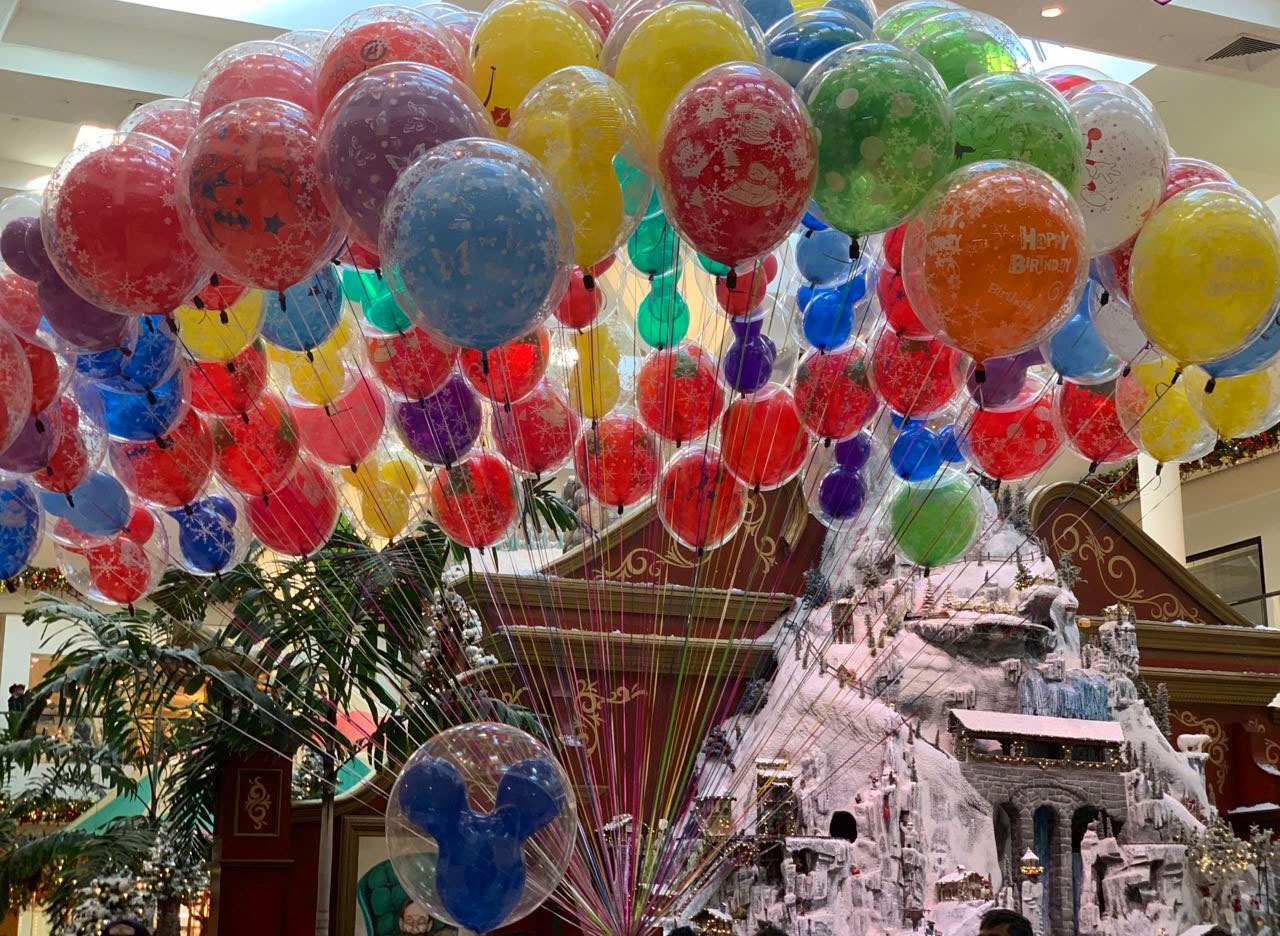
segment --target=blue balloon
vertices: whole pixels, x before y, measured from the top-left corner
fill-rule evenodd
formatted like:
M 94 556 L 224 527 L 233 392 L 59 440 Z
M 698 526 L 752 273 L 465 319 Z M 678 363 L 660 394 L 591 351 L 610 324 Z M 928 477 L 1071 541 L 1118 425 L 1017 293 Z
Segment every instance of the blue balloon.
M 797 311 L 802 313 L 812 300 L 819 290 L 814 286 L 807 284 L 799 287 L 796 293 L 796 301 Z
M 528 759 L 508 767 L 499 784 L 493 812 L 478 813 L 468 805 L 466 785 L 456 766 L 443 758 L 432 758 L 407 766 L 399 781 L 402 808 L 406 819 L 435 840 L 439 850 L 435 872 L 435 889 L 445 910 L 462 926 L 481 934 L 497 929 L 520 902 L 526 883 L 525 842 L 560 815 L 566 804 L 566 793 L 553 765 L 542 759 Z
M 941 445 L 937 436 L 925 426 L 916 425 L 905 428 L 895 439 L 890 449 L 889 458 L 892 469 L 901 478 L 908 481 L 919 481 L 931 478 L 940 470 L 943 458 Z
M 72 490 L 69 495 L 45 491 L 40 491 L 40 500 L 46 512 L 65 519 L 80 532 L 92 536 L 107 537 L 116 535 L 125 529 L 129 521 L 132 509 L 128 493 L 116 478 L 105 472 L 99 470 Z
M 941 428 L 937 434 L 941 456 L 944 461 L 950 463 L 965 463 L 965 457 L 959 445 L 954 424 L 949 424 Z
M 105 384 L 82 384 L 77 393 L 87 398 L 82 401 L 89 412 L 101 412 L 109 434 L 116 438 L 134 441 L 150 441 L 170 431 L 184 415 L 189 395 L 190 383 L 184 368 L 179 368 L 169 379 L 152 389 L 142 392 L 130 392 L 116 389 Z M 96 395 L 98 402 L 91 399 Z
M 1101 291 L 1101 285 L 1090 281 L 1072 314 L 1053 336 L 1042 347 L 1042 353 L 1048 364 L 1064 378 L 1087 384 L 1101 383 L 1117 377 L 1125 363 L 1112 354 L 1095 329 L 1091 312 Z
M 1241 350 L 1219 361 L 1199 365 L 1214 378 L 1240 376 L 1258 371 L 1272 363 L 1280 352 L 1280 313 L 1279 311 L 1258 338 Z
M 340 280 L 334 271 L 327 265 L 312 277 L 285 290 L 283 305 L 279 294 L 267 294 L 263 313 L 261 333 L 263 338 L 278 347 L 297 352 L 312 350 L 334 334 L 343 312 L 343 297 Z
M 170 377 L 178 364 L 178 345 L 176 337 L 162 315 L 140 317 L 137 341 L 130 353 L 114 350 L 78 355 L 77 371 L 81 373 L 104 372 L 100 379 L 105 386 L 121 391 L 135 393 L 152 389 Z
M 807 229 L 811 231 L 819 231 L 827 229 L 829 227 L 822 219 L 819 211 L 815 202 L 811 201 L 808 209 L 805 213 L 802 219 L 802 225 Z
M 829 228 L 800 238 L 795 251 L 795 258 L 798 270 L 804 279 L 810 283 L 825 285 L 847 276 L 855 263 L 849 257 L 851 238 L 840 231 Z
M 179 549 L 184 562 L 195 570 L 211 574 L 227 568 L 236 558 L 237 540 L 236 529 L 237 511 L 234 504 L 226 497 L 211 496 L 193 502 L 188 510 L 173 510 L 169 513 L 179 524 Z
M 775 23 L 765 35 L 766 65 L 796 88 L 814 63 L 828 54 L 846 45 L 872 39 L 872 30 L 869 24 L 840 10 L 819 8 L 802 11 Z
M 825 351 L 840 348 L 851 339 L 854 331 L 857 305 L 866 295 L 866 277 L 860 274 L 852 277 L 840 286 L 819 290 L 805 307 L 802 313 L 801 325 L 805 340 L 814 347 Z
M 429 332 L 457 346 L 483 351 L 492 350 L 529 332 L 540 319 L 562 271 L 561 234 L 553 208 L 545 194 L 546 182 L 519 164 L 492 158 L 468 157 L 436 167 L 408 187 L 390 248 L 383 257 L 391 284 L 403 308 Z
M 40 544 L 43 527 L 44 514 L 35 487 L 26 480 L 14 478 L 0 481 L 0 580 L 8 580 L 22 572 L 29 564 Z
M 877 18 L 875 7 L 871 0 L 827 0 L 825 7 L 842 11 L 860 21 L 869 28 L 873 27 Z
M 778 21 L 794 12 L 794 8 L 791 0 L 744 0 L 743 6 L 756 21 L 762 31 L 767 30 Z
M 141 333 L 141 321 L 136 319 L 125 340 L 118 349 L 113 349 L 101 352 L 82 352 L 75 356 L 76 375 L 92 380 L 104 380 L 120 376 L 128 358 L 137 346 Z

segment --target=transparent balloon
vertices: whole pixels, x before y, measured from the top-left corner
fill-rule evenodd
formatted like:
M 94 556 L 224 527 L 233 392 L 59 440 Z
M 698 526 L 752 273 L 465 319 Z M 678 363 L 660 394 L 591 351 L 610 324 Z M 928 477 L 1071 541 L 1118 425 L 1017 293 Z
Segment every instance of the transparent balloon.
M 1177 363 L 1149 349 L 1136 358 L 1128 373 L 1118 379 L 1116 390 L 1117 415 L 1125 432 L 1138 449 L 1160 463 L 1178 463 L 1197 459 L 1211 451 L 1217 439 L 1216 432 L 1191 404 L 1187 394 L 1188 382 L 1177 379 L 1179 370 Z
M 269 549 L 287 556 L 302 557 L 317 552 L 327 541 L 338 523 L 339 511 L 337 490 L 332 476 L 317 463 L 307 458 L 300 458 L 288 479 L 268 496 L 256 495 L 249 497 L 247 505 L 248 522 L 253 534 Z
M 137 132 L 160 138 L 181 150 L 198 123 L 198 108 L 191 98 L 163 98 L 138 105 L 117 127 L 120 133 Z
M 966 81 L 982 75 L 1026 71 L 1030 64 L 1030 57 L 1018 36 L 1001 21 L 991 16 L 966 10 L 946 10 L 918 20 L 900 31 L 894 41 L 903 47 L 917 52 L 934 66 L 949 89 L 955 89 Z
M 55 554 L 61 571 L 73 588 L 91 600 L 113 605 L 130 605 L 144 598 L 158 586 L 168 566 L 169 543 L 163 526 L 152 512 L 145 508 L 134 508 L 123 531 L 102 541 L 79 541 L 72 546 L 55 538 Z
M 779 20 L 768 28 L 764 36 L 765 64 L 794 87 L 798 86 L 811 67 L 824 56 L 851 43 L 870 40 L 873 35 L 868 24 L 835 7 L 827 6 L 815 9 L 799 10 Z
M 173 317 L 182 343 L 187 352 L 197 360 L 223 362 L 232 361 L 257 339 L 263 326 L 264 294 L 257 290 L 249 290 L 228 307 L 220 310 L 184 305 L 174 310 Z
M 510 536 L 518 523 L 521 511 L 522 493 L 521 485 L 511 467 L 501 456 L 485 449 L 476 449 L 463 456 L 448 468 L 434 468 L 428 479 L 426 497 L 428 508 L 434 521 L 449 538 L 462 546 L 481 549 L 494 546 Z
M 878 16 L 873 25 L 877 38 L 890 42 L 895 41 L 906 28 L 921 20 L 943 12 L 963 9 L 962 5 L 946 0 L 908 0 L 890 7 Z
M 318 114 L 314 73 L 315 62 L 313 56 L 295 46 L 275 41 L 257 40 L 234 45 L 215 56 L 203 69 L 189 97 L 199 112 L 197 123 L 225 105 L 251 98 L 272 98 L 288 101 L 313 114 Z
M 249 528 L 245 503 L 242 497 L 215 483 L 183 509 L 167 511 L 162 517 L 171 551 L 171 561 L 178 567 L 196 576 L 214 576 L 233 568 L 245 559 L 254 540 Z
M 1254 373 L 1232 377 L 1214 378 L 1198 367 L 1188 367 L 1184 373 L 1187 396 L 1192 406 L 1222 439 L 1237 439 L 1255 435 L 1275 425 L 1280 419 L 1280 364 L 1272 364 Z
M 1047 383 L 1035 375 L 1026 374 L 1021 391 L 1013 406 L 1001 410 L 981 409 L 972 404 L 963 410 L 956 423 L 966 428 L 958 436 L 959 445 L 970 465 L 988 477 L 1000 481 L 1014 481 L 1029 478 L 1046 468 L 1056 456 L 1062 444 L 1062 437 L 1053 417 L 1053 398 Z
M 941 567 L 960 558 L 976 539 L 982 527 L 985 511 L 981 490 L 975 478 L 958 471 L 946 470 L 937 477 L 924 481 L 902 485 L 891 499 L 888 518 L 890 534 L 901 556 L 909 562 L 927 570 Z
M 574 473 L 594 501 L 621 513 L 626 506 L 634 505 L 653 491 L 660 469 L 660 453 L 658 439 L 635 414 L 627 411 L 617 411 L 584 426 L 574 448 Z
M 693 446 L 679 452 L 667 462 L 660 474 L 656 496 L 657 511 L 663 526 L 676 542 L 698 552 L 719 547 L 732 538 L 741 525 L 746 516 L 748 491 L 729 471 L 719 450 L 712 446 Z
M 1066 446 L 1091 464 L 1094 470 L 1099 466 L 1119 463 L 1136 455 L 1137 448 L 1126 434 L 1119 420 L 1116 403 L 1116 381 L 1090 385 L 1065 382 L 1054 389 L 1054 416 Z

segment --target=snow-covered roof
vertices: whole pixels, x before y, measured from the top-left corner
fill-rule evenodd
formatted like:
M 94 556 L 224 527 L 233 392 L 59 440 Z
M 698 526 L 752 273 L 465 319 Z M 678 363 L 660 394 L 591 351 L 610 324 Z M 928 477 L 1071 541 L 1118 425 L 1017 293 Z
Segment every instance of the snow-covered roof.
M 990 711 L 952 709 L 950 715 L 961 727 L 973 734 L 985 736 L 996 735 L 1008 737 L 1095 743 L 1122 744 L 1125 739 L 1121 724 L 1111 721 L 1100 721 L 1029 715 Z
M 1257 812 L 1267 812 L 1280 810 L 1280 805 L 1269 802 L 1256 804 L 1233 808 L 1227 812 L 1231 815 L 1247 814 Z

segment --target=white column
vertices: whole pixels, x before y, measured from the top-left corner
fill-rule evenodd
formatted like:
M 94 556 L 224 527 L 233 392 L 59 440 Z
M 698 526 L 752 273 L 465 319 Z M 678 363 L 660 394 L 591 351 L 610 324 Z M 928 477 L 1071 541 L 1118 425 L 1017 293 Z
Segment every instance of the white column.
M 1158 463 L 1148 455 L 1139 452 L 1138 457 L 1139 483 L 1139 499 L 1142 530 L 1178 562 L 1185 565 L 1186 553 L 1180 473 L 1177 465 L 1166 465 L 1157 477 L 1156 471 Z

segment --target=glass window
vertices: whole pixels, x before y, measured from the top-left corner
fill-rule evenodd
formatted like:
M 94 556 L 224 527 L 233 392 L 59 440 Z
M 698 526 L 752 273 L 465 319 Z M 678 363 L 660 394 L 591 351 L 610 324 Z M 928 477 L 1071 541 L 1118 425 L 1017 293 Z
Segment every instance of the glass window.
M 1196 554 L 1188 557 L 1187 566 L 1198 578 L 1250 621 L 1259 626 L 1267 626 L 1267 616 L 1261 538 L 1255 538 Z

